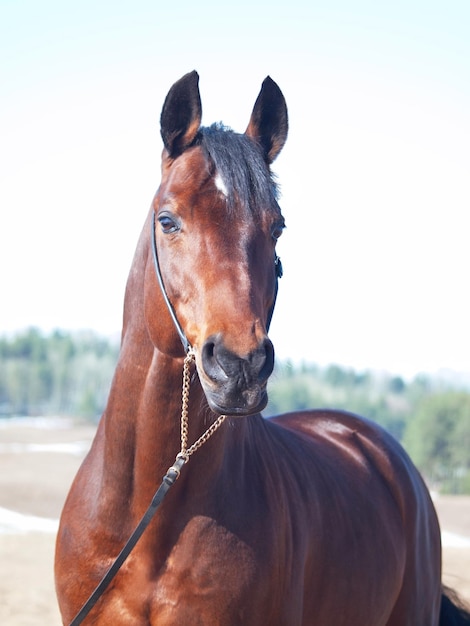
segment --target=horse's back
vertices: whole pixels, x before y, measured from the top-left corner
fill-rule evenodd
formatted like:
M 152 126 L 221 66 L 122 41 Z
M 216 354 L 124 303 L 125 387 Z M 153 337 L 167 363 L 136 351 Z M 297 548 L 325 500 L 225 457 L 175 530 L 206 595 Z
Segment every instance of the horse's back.
M 311 445 L 311 453 L 326 462 L 331 459 L 334 465 L 344 469 L 350 464 L 358 466 L 364 470 L 358 474 L 358 481 L 363 482 L 366 476 L 371 480 L 377 480 L 390 491 L 403 514 L 408 513 L 402 509 L 410 498 L 417 498 L 421 505 L 429 505 L 434 510 L 428 491 L 421 476 L 404 449 L 387 431 L 374 422 L 349 412 L 326 409 L 319 409 L 288 413 L 269 418 L 269 422 L 279 426 Z
M 341 585 L 345 585 L 351 595 L 360 594 L 369 586 L 369 617 L 362 623 L 389 626 L 431 626 L 438 623 L 441 584 L 440 577 L 440 533 L 436 513 L 427 489 L 419 473 L 402 447 L 392 436 L 375 423 L 348 412 L 321 409 L 289 413 L 269 418 L 271 424 L 282 427 L 281 432 L 298 452 L 298 463 L 304 467 L 311 467 L 313 484 L 306 487 L 314 501 L 321 502 L 323 537 L 325 563 L 339 564 L 337 586 L 333 591 L 332 606 L 338 600 Z M 372 619 L 374 598 L 377 606 L 388 607 L 382 615 Z M 307 592 L 305 603 L 316 594 Z M 328 605 L 323 595 L 322 607 Z M 330 593 L 325 585 L 324 594 Z

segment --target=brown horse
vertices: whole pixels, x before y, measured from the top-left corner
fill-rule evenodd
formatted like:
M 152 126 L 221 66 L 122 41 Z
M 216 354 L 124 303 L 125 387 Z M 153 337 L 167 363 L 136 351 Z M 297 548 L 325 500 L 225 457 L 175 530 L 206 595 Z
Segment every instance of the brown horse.
M 287 137 L 287 110 L 282 92 L 269 77 L 264 81 L 245 134 L 237 134 L 218 125 L 201 129 L 201 105 L 196 72 L 192 72 L 172 86 L 161 113 L 161 129 L 164 145 L 161 183 L 139 241 L 126 289 L 121 351 L 108 402 L 90 451 L 76 477 L 63 510 L 56 551 L 56 585 L 64 624 L 69 624 L 107 570 L 141 518 L 162 478 L 180 449 L 180 425 L 183 363 L 188 346 L 195 358 L 186 387 L 190 397 L 187 412 L 189 441 L 195 441 L 222 413 L 229 416 L 193 456 L 122 568 L 87 617 L 86 624 L 174 626 L 182 624 L 194 626 L 431 626 L 470 623 L 469 613 L 457 608 L 442 591 L 440 531 L 433 504 L 419 474 L 399 444 L 375 424 L 348 413 L 321 410 L 293 413 L 267 420 L 259 414 L 267 402 L 266 383 L 273 369 L 274 351 L 267 332 L 277 290 L 278 260 L 274 249 L 284 225 L 269 167 L 282 148 Z

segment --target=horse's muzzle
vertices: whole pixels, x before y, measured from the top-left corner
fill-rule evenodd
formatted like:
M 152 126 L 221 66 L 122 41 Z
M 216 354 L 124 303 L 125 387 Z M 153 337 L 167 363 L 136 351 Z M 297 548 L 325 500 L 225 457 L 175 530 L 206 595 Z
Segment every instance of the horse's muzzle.
M 206 340 L 201 351 L 201 362 L 204 374 L 200 378 L 209 404 L 212 410 L 218 413 L 239 416 L 254 414 L 264 409 L 267 403 L 266 383 L 274 368 L 274 349 L 271 341 L 266 337 L 260 342 L 258 346 L 247 355 L 241 357 L 225 347 L 222 335 L 213 335 Z

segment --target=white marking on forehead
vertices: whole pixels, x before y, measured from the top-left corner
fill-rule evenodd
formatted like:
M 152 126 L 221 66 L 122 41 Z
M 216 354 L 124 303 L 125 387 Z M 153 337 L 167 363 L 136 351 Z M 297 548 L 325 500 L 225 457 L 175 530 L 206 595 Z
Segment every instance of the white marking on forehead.
M 217 173 L 214 180 L 216 188 L 227 198 L 228 196 L 228 191 L 222 178 L 219 173 Z

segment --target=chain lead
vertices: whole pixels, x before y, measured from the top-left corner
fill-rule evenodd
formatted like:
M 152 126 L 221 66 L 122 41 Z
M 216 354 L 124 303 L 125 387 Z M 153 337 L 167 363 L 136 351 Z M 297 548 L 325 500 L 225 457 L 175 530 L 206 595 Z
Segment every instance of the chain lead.
M 220 415 L 214 423 L 188 448 L 188 413 L 190 386 L 191 379 L 190 370 L 190 366 L 195 358 L 195 354 L 193 350 L 189 349 L 184 361 L 183 372 L 182 397 L 181 430 L 181 450 L 176 458 L 183 458 L 186 463 L 190 456 L 204 444 L 216 431 L 226 419 L 226 415 Z

